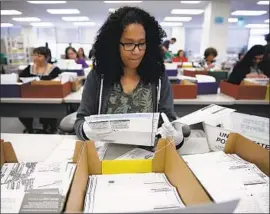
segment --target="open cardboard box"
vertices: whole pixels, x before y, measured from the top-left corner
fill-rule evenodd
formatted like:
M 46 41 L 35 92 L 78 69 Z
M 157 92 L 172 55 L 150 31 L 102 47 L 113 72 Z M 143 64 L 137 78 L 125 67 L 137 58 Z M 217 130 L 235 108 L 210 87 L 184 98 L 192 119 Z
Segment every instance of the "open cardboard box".
M 270 85 L 268 83 L 266 93 L 265 100 L 268 101 L 270 100 L 270 94 L 269 89 L 270 91 L 269 87 L 270 89 Z
M 21 87 L 23 83 L 19 83 L 15 84 L 4 84 L 0 85 L 1 98 L 17 98 L 21 97 Z
M 257 84 L 245 81 L 242 81 L 240 85 L 238 85 L 232 84 L 226 81 L 221 81 L 220 86 L 220 92 L 227 95 L 232 97 L 236 99 L 242 99 L 259 100 L 263 100 L 265 99 L 266 91 L 266 86 L 262 86 Z
M 65 212 L 70 213 L 82 212 L 84 208 L 84 201 L 87 188 L 88 179 L 90 175 L 112 174 L 131 173 L 150 173 L 148 172 L 164 173 L 172 185 L 176 187 L 179 195 L 184 203 L 187 207 L 195 205 L 199 205 L 212 203 L 210 198 L 183 160 L 176 151 L 175 146 L 165 139 L 160 139 L 157 146 L 157 152 L 152 160 L 109 160 L 100 161 L 98 157 L 94 143 L 90 141 L 86 142 L 81 154 L 80 159 L 77 165 L 77 170 L 71 187 L 69 196 L 67 200 Z
M 172 84 L 173 96 L 174 99 L 195 99 L 197 98 L 198 88 L 197 84 L 195 84 L 187 80 L 182 80 L 181 79 L 180 84 Z
M 29 83 L 21 85 L 21 92 L 22 98 L 63 98 L 67 96 L 67 95 L 71 93 L 71 83 L 69 82 L 62 84 L 61 81 L 34 81 Z
M 229 136 L 228 141 L 224 149 L 224 152 L 228 154 L 236 154 L 243 159 L 249 162 L 254 164 L 263 172 L 267 175 L 269 176 L 270 175 L 269 160 L 270 155 L 269 151 L 265 149 L 248 139 L 239 134 L 233 133 L 232 132 Z
M 9 142 L 3 142 L 5 141 L 1 139 L 1 169 L 4 163 L 18 163 L 18 161 L 16 153 L 11 143 Z M 84 142 L 78 141 L 76 144 L 74 152 L 73 159 L 72 163 L 74 163 L 78 164 L 79 158 L 84 146 Z M 63 200 L 60 201 L 58 205 L 59 207 L 59 212 L 62 212 L 64 209 L 64 205 Z M 26 195 L 30 194 L 29 195 L 32 193 L 26 193 L 23 199 L 30 198 Z M 64 203 L 66 200 L 68 195 L 67 193 L 66 198 L 64 198 Z M 76 168 L 74 176 L 77 172 L 77 169 Z M 39 193 L 34 193 L 37 194 Z M 64 196 L 59 196 L 62 197 Z M 49 195 L 48 197 L 50 197 Z

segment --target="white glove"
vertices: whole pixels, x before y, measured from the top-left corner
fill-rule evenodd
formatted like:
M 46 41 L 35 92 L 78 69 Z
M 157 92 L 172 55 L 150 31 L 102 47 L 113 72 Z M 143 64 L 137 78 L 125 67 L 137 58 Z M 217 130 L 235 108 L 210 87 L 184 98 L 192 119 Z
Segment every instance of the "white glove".
M 83 126 L 83 131 L 85 135 L 88 139 L 91 139 L 91 129 L 87 123 L 88 122 L 84 121 Z
M 158 134 L 160 134 L 162 138 L 172 138 L 174 141 L 176 145 L 178 145 L 183 142 L 183 138 L 184 139 L 181 127 L 179 127 L 179 123 L 176 130 L 176 128 L 168 119 L 166 115 L 167 114 L 161 113 L 162 118 L 164 122 L 160 128 L 158 130 Z

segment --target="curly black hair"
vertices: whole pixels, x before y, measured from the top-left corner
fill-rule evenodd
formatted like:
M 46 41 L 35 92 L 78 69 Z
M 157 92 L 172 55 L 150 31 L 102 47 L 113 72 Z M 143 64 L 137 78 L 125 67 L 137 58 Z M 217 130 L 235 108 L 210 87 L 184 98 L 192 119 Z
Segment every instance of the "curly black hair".
M 206 58 L 211 55 L 214 55 L 212 56 L 217 57 L 218 53 L 216 49 L 211 47 L 209 48 L 207 48 L 204 53 L 204 57 Z
M 34 48 L 33 53 L 34 54 L 38 54 L 43 55 L 48 63 L 52 62 L 51 61 L 51 52 L 49 48 L 41 46 L 41 47 Z
M 120 55 L 120 48 L 119 48 L 121 36 L 126 26 L 130 24 L 137 23 L 143 25 L 146 33 L 146 40 L 147 48 L 144 57 L 137 70 L 138 75 L 140 76 L 142 81 L 146 83 L 158 81 L 158 80 L 165 70 L 163 62 L 163 56 L 160 47 L 162 43 L 162 39 L 167 36 L 165 32 L 160 26 L 153 16 L 138 7 L 130 7 L 126 6 L 118 9 L 108 17 L 103 26 L 99 30 L 94 45 L 95 54 L 93 60 L 93 66 L 99 75 L 104 75 L 104 79 L 105 83 L 112 84 L 119 81 L 123 73 L 123 64 Z

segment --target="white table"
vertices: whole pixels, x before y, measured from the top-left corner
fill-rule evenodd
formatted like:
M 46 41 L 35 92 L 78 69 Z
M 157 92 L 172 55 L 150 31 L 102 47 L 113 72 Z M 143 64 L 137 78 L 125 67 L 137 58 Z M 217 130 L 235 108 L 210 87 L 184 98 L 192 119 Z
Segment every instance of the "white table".
M 66 96 L 63 100 L 65 103 L 80 103 L 81 101 L 83 91 L 83 87 L 82 87 L 76 92 L 74 92 Z
M 63 102 L 63 99 L 61 98 L 1 98 L 1 103 L 18 103 L 22 104 L 26 103 L 33 104 L 59 104 Z

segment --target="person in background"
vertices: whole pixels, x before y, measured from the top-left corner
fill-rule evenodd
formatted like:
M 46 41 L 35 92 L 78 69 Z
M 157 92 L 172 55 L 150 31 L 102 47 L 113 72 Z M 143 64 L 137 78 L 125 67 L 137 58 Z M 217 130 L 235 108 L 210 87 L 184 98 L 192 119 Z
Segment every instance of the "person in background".
M 177 41 L 176 38 L 171 38 L 171 40 L 165 40 L 162 45 L 162 46 L 167 53 L 169 50 L 170 44 L 173 44 Z
M 79 48 L 78 51 L 78 58 L 80 59 L 87 60 L 87 58 L 84 52 L 84 49 L 83 48 Z
M 270 70 L 270 33 L 265 36 L 265 40 L 267 43 L 265 47 L 265 52 L 263 60 L 259 65 L 259 68 L 265 72 L 267 76 L 269 76 Z
M 94 53 L 95 51 L 93 47 L 89 52 L 89 54 L 88 58 L 91 59 L 94 57 Z
M 177 53 L 177 56 L 173 58 L 173 62 L 183 62 L 181 63 L 185 62 L 188 62 L 188 59 L 185 57 L 184 52 L 183 50 L 179 50 Z
M 265 52 L 265 47 L 261 45 L 255 45 L 248 51 L 244 57 L 240 62 L 236 64 L 232 72 L 229 77 L 228 82 L 235 84 L 240 84 L 244 78 L 265 78 L 269 77 L 269 71 L 264 71 L 259 68 L 259 64 L 262 62 Z
M 77 114 L 77 119 L 74 126 L 75 132 L 80 139 L 87 140 L 91 134 L 91 130 L 85 120 L 86 116 L 101 114 L 151 113 L 154 112 L 163 112 L 171 122 L 177 118 L 174 109 L 173 98 L 171 85 L 165 70 L 162 53 L 160 48 L 162 39 L 166 35 L 154 17 L 141 9 L 136 7 L 121 7 L 109 16 L 99 31 L 94 45 L 95 53 L 93 64 L 93 69 L 89 74 L 85 83 L 81 102 Z M 179 132 L 175 132 L 171 135 L 177 142 Z
M 215 66 L 215 61 L 216 63 L 215 59 L 218 55 L 218 53 L 216 49 L 211 47 L 209 48 L 207 48 L 204 53 L 204 59 L 199 62 L 200 65 L 207 70 L 213 69 Z
M 57 77 L 58 77 L 61 72 L 59 68 L 52 64 L 48 62 L 50 59 L 50 51 L 45 47 L 38 47 L 33 50 L 33 65 L 30 65 L 23 70 L 19 75 L 20 78 L 24 77 L 39 77 L 41 81 L 42 80 L 51 80 Z M 43 129 L 44 133 L 56 133 L 57 131 L 57 120 L 52 118 L 53 119 L 47 119 L 49 118 L 43 119 L 41 117 L 40 121 L 43 125 Z M 34 132 L 33 127 L 33 118 L 19 118 L 19 119 L 23 124 L 25 127 L 24 133 L 32 133 Z
M 88 66 L 84 59 L 80 58 L 78 58 L 78 54 L 75 48 L 71 47 L 67 47 L 65 51 L 65 59 L 71 59 L 76 60 L 74 61 L 78 64 L 81 64 L 83 68 L 88 68 Z

